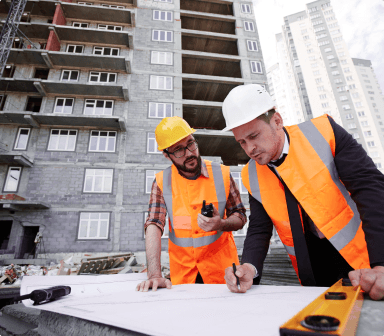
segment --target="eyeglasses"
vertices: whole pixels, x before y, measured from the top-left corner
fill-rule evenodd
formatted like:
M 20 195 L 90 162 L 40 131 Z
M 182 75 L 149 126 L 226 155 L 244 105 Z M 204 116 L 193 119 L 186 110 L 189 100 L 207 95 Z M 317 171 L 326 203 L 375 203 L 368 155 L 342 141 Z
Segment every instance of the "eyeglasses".
M 174 155 L 176 158 L 180 158 L 184 156 L 185 156 L 186 152 L 186 148 L 187 149 L 191 152 L 195 151 L 198 147 L 197 140 L 191 142 L 185 147 L 180 148 L 173 152 L 168 152 L 170 151 L 166 150 L 165 149 L 166 153 Z

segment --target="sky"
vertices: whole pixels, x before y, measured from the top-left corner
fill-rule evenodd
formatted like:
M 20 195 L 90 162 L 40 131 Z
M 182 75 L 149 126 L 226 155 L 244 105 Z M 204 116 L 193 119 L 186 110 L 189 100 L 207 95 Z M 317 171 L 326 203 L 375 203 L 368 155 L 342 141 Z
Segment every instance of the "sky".
M 331 0 L 332 6 L 351 57 L 371 60 L 374 71 L 377 77 L 383 93 L 384 93 L 384 0 Z M 282 32 L 282 26 L 284 21 L 283 17 L 305 10 L 306 4 L 312 2 L 307 0 L 253 0 L 257 25 L 264 59 L 267 69 L 277 62 L 277 58 L 275 38 L 275 34 Z

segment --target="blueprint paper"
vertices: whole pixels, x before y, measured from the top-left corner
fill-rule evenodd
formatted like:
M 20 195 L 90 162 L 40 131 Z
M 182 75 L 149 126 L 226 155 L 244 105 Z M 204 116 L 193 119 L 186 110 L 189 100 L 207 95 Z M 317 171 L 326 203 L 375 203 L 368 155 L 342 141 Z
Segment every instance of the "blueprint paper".
M 244 294 L 236 294 L 229 291 L 226 285 L 209 285 L 195 284 L 174 286 L 170 289 L 160 289 L 155 292 L 136 292 L 135 287 L 140 281 L 145 280 L 146 275 L 138 274 L 129 274 L 125 275 L 111 275 L 95 277 L 84 276 L 68 277 L 30 277 L 23 279 L 22 288 L 22 295 L 34 289 L 60 284 L 70 285 L 73 289 L 71 295 L 50 303 L 32 307 L 40 309 L 63 314 L 152 335 L 182 336 L 197 335 L 231 335 L 249 333 L 265 336 L 278 336 L 280 326 L 302 309 L 328 288 L 322 287 L 270 286 L 254 286 Z M 73 282 L 66 279 L 78 278 Z M 54 284 L 50 278 L 55 278 Z

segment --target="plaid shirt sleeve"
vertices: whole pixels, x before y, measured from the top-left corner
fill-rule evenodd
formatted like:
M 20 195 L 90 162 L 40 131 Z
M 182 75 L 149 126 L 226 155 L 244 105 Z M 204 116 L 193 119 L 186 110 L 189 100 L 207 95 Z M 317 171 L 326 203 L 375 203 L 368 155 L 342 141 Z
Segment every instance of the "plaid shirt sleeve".
M 148 211 L 149 213 L 145 223 L 144 230 L 150 225 L 155 225 L 161 229 L 162 234 L 164 230 L 167 211 L 165 203 L 161 189 L 157 185 L 156 179 L 154 179 L 152 186 L 149 203 L 149 207 Z
M 226 215 L 228 219 L 231 215 L 239 217 L 242 221 L 244 225 L 245 224 L 247 220 L 246 215 L 246 210 L 241 200 L 240 194 L 237 186 L 231 174 L 230 177 L 230 188 L 228 198 L 226 204 Z

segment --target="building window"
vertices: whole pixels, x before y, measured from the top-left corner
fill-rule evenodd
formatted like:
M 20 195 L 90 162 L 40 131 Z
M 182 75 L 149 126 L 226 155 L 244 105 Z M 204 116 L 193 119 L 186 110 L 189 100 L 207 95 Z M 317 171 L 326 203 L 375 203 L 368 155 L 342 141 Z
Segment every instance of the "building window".
M 355 98 L 359 98 L 359 93 L 357 92 L 353 93 L 352 92 L 352 97 Z
M 147 153 L 154 154 L 160 154 L 163 152 L 158 150 L 158 146 L 156 140 L 155 135 L 155 133 L 151 133 L 151 132 L 147 134 Z
M 362 74 L 362 77 L 368 78 L 368 75 L 364 74 Z
M 78 2 L 79 5 L 83 5 L 92 6 L 93 4 L 94 3 L 84 2 Z
M 72 24 L 73 27 L 84 28 L 88 28 L 89 26 L 89 24 L 88 23 L 74 22 Z
M 346 104 L 347 105 L 342 105 L 343 110 L 350 110 L 351 109 L 350 105 Z
M 251 6 L 248 4 L 241 4 L 241 9 L 242 13 L 251 13 Z
M 150 89 L 163 90 L 173 90 L 173 78 L 169 76 L 161 76 L 151 75 L 150 78 Z
M 349 125 L 348 123 L 348 128 L 351 129 L 355 129 L 356 128 L 356 124 L 354 123 L 350 123 Z
M 368 131 L 364 131 L 364 136 L 367 137 L 371 137 L 372 136 L 372 132 L 370 130 Z
M 355 105 L 357 107 L 362 107 L 362 103 L 360 102 L 356 102 Z
M 352 89 L 350 90 L 355 89 L 356 89 L 356 85 L 355 84 L 351 84 L 350 86 L 349 84 L 349 89 Z
M 100 5 L 103 7 L 118 9 L 125 9 L 125 7 L 123 6 L 113 5 L 105 4 Z
M 365 127 L 368 126 L 369 126 L 369 125 L 368 121 L 363 121 L 362 120 L 361 125 Z
M 2 77 L 7 78 L 13 78 L 15 71 L 16 67 L 11 65 L 6 65 L 3 71 Z
M 172 3 L 172 0 L 154 0 L 152 1 L 161 2 L 165 2 Z
M 351 114 L 346 114 L 346 119 L 349 120 L 353 119 L 353 115 Z
M 59 129 L 52 129 L 50 135 L 48 147 L 48 150 L 53 151 L 73 151 L 75 150 L 77 135 L 77 130 Z
M 338 84 L 343 82 L 341 78 L 337 78 L 339 79 L 335 79 L 334 81 L 337 85 Z
M 114 56 L 118 56 L 119 54 L 119 48 L 101 47 L 94 47 L 93 52 L 93 54 L 97 55 Z
M 333 51 L 332 50 L 332 48 L 325 48 L 324 51 L 326 53 Z
M 151 63 L 154 64 L 158 64 L 173 65 L 173 54 L 172 52 L 168 52 L 152 51 L 151 54 Z
M 335 76 L 340 74 L 339 71 L 332 71 L 332 75 Z
M 241 175 L 241 173 L 239 172 L 231 172 L 231 174 L 233 178 L 236 183 L 241 194 L 247 194 L 248 192 L 248 191 L 245 187 L 242 182 Z
M 359 117 L 361 117 L 365 116 L 365 112 L 363 111 L 359 111 L 358 114 Z
M 89 212 L 80 212 L 80 221 L 79 226 L 78 239 L 108 239 L 110 215 L 109 213 L 101 212 L 103 213 Z
M 257 41 L 249 40 L 247 40 L 247 46 L 249 51 L 258 51 Z
M 348 64 L 347 63 L 347 60 L 341 60 L 341 64 L 344 65 Z
M 328 108 L 329 107 L 329 103 L 327 101 L 326 103 L 322 103 L 322 108 Z
M 17 150 L 26 150 L 30 133 L 31 130 L 28 128 L 19 128 L 17 136 L 15 143 L 14 149 Z
M 85 169 L 85 176 L 83 192 L 90 193 L 111 193 L 112 191 L 113 173 L 113 169 Z
M 259 74 L 263 73 L 262 71 L 262 67 L 261 62 L 253 61 L 250 62 L 251 68 L 252 73 L 259 73 Z
M 173 42 L 173 31 L 157 30 L 153 30 L 152 33 L 152 41 L 169 42 Z
M 340 101 L 344 101 L 348 100 L 348 97 L 346 96 L 340 96 Z
M 26 111 L 35 112 L 40 112 L 40 110 L 42 103 L 42 97 L 29 97 L 27 98 Z
M 319 99 L 326 99 L 327 98 L 326 94 L 322 94 L 318 96 L 321 98 Z
M 145 192 L 146 194 L 150 194 L 151 192 L 153 182 L 155 178 L 155 175 L 161 170 L 146 170 L 146 177 Z
M 344 73 L 348 73 L 351 72 L 349 67 L 343 69 Z
M 378 169 L 382 168 L 382 167 L 381 163 L 374 163 L 375 165 Z
M 153 10 L 153 20 L 168 21 L 172 22 L 171 21 L 173 20 L 172 16 L 173 16 L 171 11 L 167 11 Z
M 380 157 L 379 153 L 377 152 L 370 152 L 370 156 L 373 158 L 377 158 Z
M 78 81 L 79 75 L 79 71 L 77 70 L 63 70 L 62 73 L 61 77 L 61 81 Z
M 334 55 L 328 55 L 327 58 L 329 60 L 334 59 Z
M 98 29 L 101 30 L 118 31 L 123 31 L 122 26 L 106 25 L 102 24 L 98 24 Z
M 353 133 L 352 135 L 354 139 L 356 139 L 360 138 L 359 134 L 357 133 Z
M 368 147 L 374 147 L 375 145 L 374 141 L 368 141 L 367 143 Z
M 16 192 L 18 189 L 18 187 L 20 179 L 21 171 L 21 167 L 9 167 L 3 191 L 6 192 Z
M 54 109 L 54 113 L 72 114 L 74 103 L 74 98 L 56 98 Z
M 254 23 L 249 21 L 244 21 L 244 27 L 245 31 L 249 31 L 254 32 L 255 30 Z
M 102 100 L 86 99 L 85 102 L 84 114 L 87 115 L 112 115 L 113 107 L 113 101 L 109 100 Z
M 337 63 L 333 62 L 334 63 L 330 63 L 330 67 L 336 67 L 337 65 Z
M 317 89 L 319 91 L 324 91 L 324 86 L 318 86 Z
M 67 52 L 70 53 L 83 53 L 84 51 L 84 46 L 80 45 L 67 45 Z
M 117 74 L 116 73 L 98 72 L 90 72 L 89 82 L 101 82 L 116 83 L 117 78 Z
M 150 102 L 149 105 L 149 118 L 158 118 L 171 117 L 172 115 L 173 105 L 170 103 L 158 103 Z
M 337 88 L 337 92 L 345 92 L 347 89 L 347 87 L 345 86 L 341 86 Z
M 115 152 L 116 139 L 117 133 L 114 131 L 91 131 L 89 145 L 89 151 L 92 152 Z
M 316 78 L 315 81 L 317 84 L 322 83 L 322 78 Z

